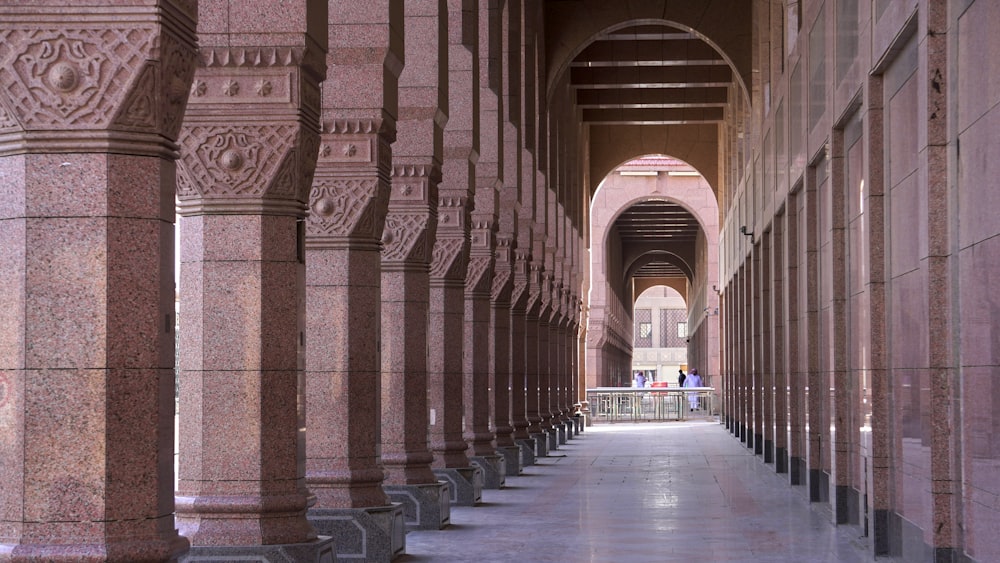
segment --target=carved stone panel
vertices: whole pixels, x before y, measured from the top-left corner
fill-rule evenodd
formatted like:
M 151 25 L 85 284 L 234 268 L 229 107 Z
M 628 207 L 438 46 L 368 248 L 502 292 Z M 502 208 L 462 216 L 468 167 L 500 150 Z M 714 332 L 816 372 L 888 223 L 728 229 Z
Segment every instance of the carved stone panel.
M 382 258 L 383 262 L 407 262 L 426 263 L 430 257 L 427 249 L 428 243 L 426 234 L 429 226 L 429 215 L 425 212 L 413 212 L 391 211 L 387 214 L 382 240 L 384 246 Z
M 156 35 L 152 29 L 140 27 L 102 28 L 48 29 L 5 27 L 0 30 L 0 87 L 6 94 L 9 105 L 25 129 L 105 128 L 110 124 L 130 89 L 133 77 L 156 83 L 156 73 L 139 72 L 146 62 Z M 133 109 L 135 116 L 148 111 L 145 126 L 155 127 L 153 116 L 157 108 L 155 101 L 149 101 L 147 110 Z M 155 90 L 146 85 L 146 94 L 151 95 Z
M 204 197 L 239 197 L 259 198 L 265 195 L 294 197 L 295 181 L 288 185 L 280 176 L 295 174 L 294 170 L 281 170 L 296 165 L 294 149 L 299 127 L 294 124 L 281 125 L 199 126 L 185 128 L 181 138 L 182 156 L 178 170 L 178 195 L 180 199 Z
M 492 293 L 491 281 L 492 277 L 493 258 L 489 256 L 472 256 L 469 261 L 466 276 L 466 290 L 471 293 L 485 294 Z
M 380 189 L 377 177 L 369 178 L 324 178 L 315 181 L 310 196 L 311 213 L 307 221 L 307 235 L 311 238 L 321 237 L 342 238 L 352 237 L 379 240 L 383 231 L 388 200 L 388 185 L 383 184 Z
M 438 238 L 434 243 L 430 272 L 431 279 L 464 280 L 466 272 L 466 264 L 468 255 L 467 242 L 464 237 L 451 236 L 444 238 Z

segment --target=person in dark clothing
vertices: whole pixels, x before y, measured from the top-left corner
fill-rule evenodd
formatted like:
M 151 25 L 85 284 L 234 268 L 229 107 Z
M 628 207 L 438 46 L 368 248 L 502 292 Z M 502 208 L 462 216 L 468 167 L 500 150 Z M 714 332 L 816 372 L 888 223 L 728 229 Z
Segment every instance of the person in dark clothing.
M 683 370 L 684 369 L 679 369 L 678 382 L 678 386 L 683 388 L 686 377 L 686 376 Z

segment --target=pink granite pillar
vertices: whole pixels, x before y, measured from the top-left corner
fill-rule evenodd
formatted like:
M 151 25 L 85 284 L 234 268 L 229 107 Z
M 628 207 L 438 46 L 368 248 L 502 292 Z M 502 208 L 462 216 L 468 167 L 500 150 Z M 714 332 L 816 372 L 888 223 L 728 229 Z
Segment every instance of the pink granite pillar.
M 555 431 L 556 445 L 565 444 L 566 440 L 565 426 L 563 424 L 561 402 L 562 355 L 564 347 L 562 341 L 562 326 L 563 320 L 562 313 L 561 292 L 557 283 L 553 283 L 552 298 L 552 306 L 553 312 L 549 322 L 549 411 L 551 415 L 550 424 Z
M 535 452 L 537 456 L 545 456 L 548 452 L 548 441 L 546 430 L 542 425 L 543 420 L 540 405 L 539 351 L 540 347 L 540 318 L 543 311 L 542 295 L 542 266 L 537 263 L 530 263 L 528 270 L 528 293 L 525 309 L 524 337 L 525 375 L 525 415 L 528 422 L 527 432 L 535 441 Z
M 511 293 L 513 288 L 512 279 L 512 238 L 506 234 L 500 234 L 497 238 L 493 278 L 491 292 L 490 328 L 489 337 L 493 411 L 497 450 L 504 456 L 507 475 L 519 475 L 523 464 L 519 447 L 514 440 L 514 428 L 512 424 L 511 359 Z
M 383 241 L 382 272 L 382 461 L 388 473 L 384 488 L 394 502 L 403 503 L 408 528 L 440 529 L 450 522 L 450 488 L 440 484 L 431 467 L 433 456 L 429 449 L 428 359 L 429 273 L 437 227 L 438 192 L 441 176 L 447 88 L 448 50 L 445 43 L 447 20 L 445 2 L 440 0 L 404 3 L 406 65 L 400 75 L 397 141 L 393 148 L 392 188 Z
M 528 429 L 530 424 L 527 414 L 527 351 L 526 347 L 527 335 L 527 309 L 529 294 L 529 266 L 530 256 L 516 249 L 513 263 L 510 323 L 511 342 L 510 346 L 511 368 L 511 415 L 514 441 L 522 448 L 523 463 L 528 466 L 534 463 L 536 448 L 534 439 Z
M 471 253 L 466 282 L 464 346 L 465 368 L 464 400 L 466 429 L 464 435 L 469 446 L 471 459 L 483 469 L 483 487 L 497 490 L 503 486 L 505 474 L 503 458 L 497 454 L 492 427 L 492 419 L 494 411 L 493 386 L 490 379 L 490 330 L 492 277 L 494 260 L 494 239 L 495 223 L 493 213 L 477 212 L 474 216 L 471 240 Z M 477 202 L 483 201 L 488 194 L 495 200 L 496 194 L 494 189 L 480 187 L 477 194 Z
M 173 492 L 174 340 L 173 237 L 176 141 L 195 66 L 195 13 L 183 2 L 119 2 L 98 12 L 70 5 L 55 9 L 32 2 L 0 1 L 0 282 L 0 559 L 12 561 L 165 561 L 181 556 L 188 544 L 175 530 Z
M 482 3 L 477 11 L 478 47 L 477 81 L 478 95 L 479 152 L 475 167 L 476 179 L 470 243 L 470 260 L 466 280 L 465 394 L 464 399 L 466 425 L 465 438 L 470 447 L 471 460 L 482 468 L 485 488 L 500 488 L 504 485 L 507 467 L 506 458 L 498 453 L 495 441 L 494 423 L 496 395 L 499 391 L 493 380 L 491 327 L 492 309 L 491 303 L 499 214 L 499 191 L 503 186 L 502 101 L 500 95 L 501 36 L 500 3 Z M 505 408 L 509 408 L 509 401 L 506 396 L 500 398 Z M 508 427 L 509 415 L 503 417 Z M 503 392 L 508 393 L 505 380 Z M 512 465 L 516 472 L 520 464 Z
M 558 345 L 557 356 L 558 360 L 556 406 L 558 418 L 564 429 L 571 430 L 568 425 L 571 421 L 571 406 L 569 402 L 569 382 L 570 360 L 569 356 L 570 350 L 568 334 L 570 319 L 568 305 L 569 294 L 567 289 L 563 288 L 560 291 L 560 321 L 557 327 L 557 337 Z M 571 431 L 565 434 L 566 439 L 573 437 Z
M 537 324 L 537 361 L 538 407 L 539 425 L 546 436 L 548 450 L 557 449 L 558 445 L 557 432 L 552 411 L 552 394 L 553 364 L 552 359 L 554 347 L 553 336 L 553 322 L 555 322 L 555 304 L 552 298 L 552 275 L 548 272 L 543 272 L 541 277 L 542 281 L 542 287 L 539 293 L 539 302 Z
M 437 476 L 452 483 L 453 500 L 462 505 L 473 505 L 481 499 L 481 483 L 475 481 L 482 478 L 471 466 L 465 451 L 468 447 L 463 437 L 464 411 L 463 401 L 464 365 L 463 351 L 465 302 L 464 287 L 468 249 L 468 211 L 466 197 L 442 195 L 439 199 L 438 212 L 438 229 L 430 268 L 428 342 L 428 406 L 434 414 L 430 420 L 429 434 L 431 450 L 435 458 L 432 466 Z
M 200 3 L 199 22 L 200 61 L 182 131 L 178 187 L 181 234 L 180 472 L 177 494 L 178 525 L 191 542 L 193 557 L 260 557 L 267 560 L 295 557 L 307 562 L 333 556 L 332 540 L 320 540 L 305 517 L 310 495 L 305 484 L 303 353 L 305 289 L 303 221 L 318 150 L 319 86 L 325 75 L 326 28 L 310 29 L 312 20 L 326 21 L 325 1 L 299 0 L 274 9 L 210 2 Z
M 438 225 L 430 272 L 430 309 L 428 360 L 429 409 L 436 414 L 431 418 L 430 433 L 431 450 L 435 457 L 432 465 L 438 478 L 452 483 L 452 500 L 461 505 L 473 505 L 481 500 L 482 471 L 471 465 L 466 453 L 468 446 L 464 439 L 464 377 L 465 280 L 469 256 L 469 216 L 475 192 L 475 166 L 479 134 L 478 9 L 476 5 L 453 1 L 448 3 L 447 18 L 448 40 L 448 122 L 444 132 L 443 180 L 439 190 Z
M 402 65 L 402 46 L 393 37 L 402 34 L 402 14 L 390 9 L 388 0 L 362 3 L 338 0 L 330 9 L 328 73 L 337 78 L 324 82 L 320 150 L 310 200 L 310 215 L 306 224 L 306 386 L 307 418 L 306 481 L 317 502 L 309 510 L 309 519 L 321 534 L 335 537 L 340 557 L 388 560 L 406 549 L 403 507 L 391 504 L 381 485 L 385 476 L 380 457 L 381 421 L 380 337 L 381 333 L 381 240 L 390 192 L 391 144 L 396 138 L 396 84 Z

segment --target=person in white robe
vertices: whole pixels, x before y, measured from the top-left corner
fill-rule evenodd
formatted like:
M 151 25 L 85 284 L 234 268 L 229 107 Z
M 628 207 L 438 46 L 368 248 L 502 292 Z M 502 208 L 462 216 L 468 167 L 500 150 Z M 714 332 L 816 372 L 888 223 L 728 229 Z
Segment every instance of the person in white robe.
M 688 374 L 684 382 L 684 387 L 702 387 L 702 381 L 701 377 L 698 373 L 697 369 L 691 369 Z M 691 412 L 699 409 L 699 400 L 698 393 L 694 392 L 688 392 L 687 394 Z

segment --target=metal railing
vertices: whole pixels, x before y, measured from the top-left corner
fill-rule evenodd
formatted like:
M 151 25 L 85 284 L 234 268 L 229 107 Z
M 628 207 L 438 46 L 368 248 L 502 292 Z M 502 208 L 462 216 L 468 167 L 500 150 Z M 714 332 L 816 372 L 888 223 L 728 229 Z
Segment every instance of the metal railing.
M 713 397 L 714 387 L 666 388 L 599 387 L 587 390 L 587 415 L 592 422 L 609 422 L 683 420 L 695 412 L 691 407 L 696 407 L 699 414 L 710 414 L 714 412 Z

